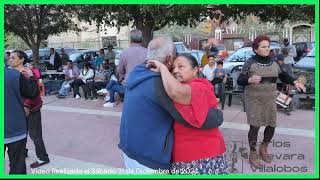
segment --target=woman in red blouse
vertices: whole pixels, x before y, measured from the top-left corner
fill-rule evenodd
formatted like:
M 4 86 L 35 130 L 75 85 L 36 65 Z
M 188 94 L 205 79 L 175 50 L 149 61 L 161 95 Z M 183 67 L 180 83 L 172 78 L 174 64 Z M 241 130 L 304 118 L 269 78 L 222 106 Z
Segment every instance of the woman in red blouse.
M 201 127 L 206 118 L 209 108 L 217 108 L 217 101 L 211 83 L 207 80 L 202 78 L 198 78 L 198 64 L 196 59 L 191 55 L 187 53 L 183 53 L 176 58 L 173 64 L 173 71 L 171 75 L 166 66 L 159 61 L 149 60 L 148 65 L 153 68 L 151 70 L 161 73 L 162 81 L 165 89 L 168 95 L 174 102 L 176 108 L 189 123 L 196 128 L 190 128 L 183 125 L 175 121 L 174 126 L 174 145 L 172 155 L 172 174 L 228 174 L 229 172 L 225 154 L 226 148 L 223 137 L 218 128 L 207 129 L 205 130 L 197 128 Z

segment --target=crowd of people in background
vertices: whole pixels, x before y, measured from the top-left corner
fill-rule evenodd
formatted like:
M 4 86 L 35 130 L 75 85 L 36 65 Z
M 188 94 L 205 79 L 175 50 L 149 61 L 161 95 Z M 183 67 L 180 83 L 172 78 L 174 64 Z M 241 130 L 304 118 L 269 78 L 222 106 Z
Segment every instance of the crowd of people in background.
M 118 101 L 123 101 L 126 80 L 132 68 L 136 65 L 145 61 L 146 49 L 141 46 L 142 34 L 137 36 L 137 32 L 132 31 L 130 36 L 131 46 L 121 54 L 120 61 L 117 67 L 115 64 L 115 53 L 112 45 L 108 45 L 108 50 L 106 54 L 103 48 L 99 50 L 99 54 L 95 61 L 95 64 L 90 63 L 91 57 L 89 56 L 84 57 L 84 61 L 79 70 L 77 65 L 69 59 L 69 55 L 65 52 L 64 48 L 61 48 L 61 54 L 57 53 L 54 48 L 50 48 L 50 59 L 47 68 L 49 70 L 63 71 L 65 79 L 59 91 L 58 98 L 67 98 L 72 89 L 74 99 L 81 99 L 82 94 L 84 99 L 98 100 L 99 95 L 105 96 L 103 107 L 113 107 L 114 105 L 116 94 L 118 97 Z M 209 80 L 215 88 L 217 90 L 222 83 L 226 84 L 229 74 L 224 73 L 223 66 L 223 61 L 218 55 L 219 50 L 215 46 L 215 44 L 211 43 L 204 46 L 205 54 L 201 57 L 201 61 L 199 65 L 202 76 Z M 283 59 L 283 63 L 279 60 L 279 62 L 285 65 L 281 65 L 284 69 L 288 69 L 285 64 L 294 65 L 294 60 L 293 59 L 297 54 L 294 46 L 290 44 L 288 39 L 285 38 L 278 55 L 270 51 L 270 56 L 275 62 L 279 59 Z M 5 60 L 5 66 L 7 66 L 7 62 L 11 53 L 6 51 Z M 51 75 L 54 79 L 58 75 Z M 80 92 L 82 88 L 83 93 Z
M 65 79 L 59 91 L 58 98 L 67 98 L 72 88 L 74 100 L 82 99 L 80 88 L 83 89 L 84 100 L 99 100 L 98 95 L 105 95 L 103 107 L 110 108 L 115 107 L 115 97 L 117 93 L 123 103 L 123 107 L 120 126 L 120 138 L 119 147 L 122 151 L 125 164 L 127 168 L 140 168 L 150 173 L 154 173 L 160 169 L 167 170 L 173 174 L 229 174 L 228 163 L 225 155 L 226 148 L 223 136 L 219 129 L 223 121 L 222 111 L 217 108 L 218 100 L 214 92 L 215 86 L 222 83 L 226 83 L 228 76 L 223 68 L 223 61 L 219 59 L 217 48 L 212 44 L 207 46 L 200 65 L 193 56 L 187 53 L 177 54 L 171 38 L 162 36 L 152 40 L 146 48 L 142 46 L 143 37 L 141 30 L 131 30 L 130 35 L 130 47 L 120 54 L 119 64 L 115 66 L 115 54 L 110 44 L 107 53 L 100 49 L 96 68 L 89 63 L 90 57 L 85 57 L 83 66 L 80 70 L 69 58 L 62 47 L 60 55 L 51 47 L 48 69 L 64 71 Z M 271 164 L 268 154 L 268 145 L 273 138 L 276 125 L 276 80 L 278 76 L 283 82 L 294 85 L 298 90 L 305 91 L 305 87 L 293 77 L 292 72 L 293 59 L 296 55 L 294 46 L 290 45 L 288 39 L 284 39 L 284 44 L 274 61 L 270 54 L 270 39 L 266 36 L 259 36 L 251 43 L 255 55 L 244 63 L 240 76 L 237 80 L 238 84 L 245 87 L 244 94 L 247 117 L 247 121 L 250 127 L 248 134 L 248 140 L 250 149 L 249 160 L 250 164 L 257 168 L 261 168 L 260 159 Z M 41 78 L 41 73 L 27 57 L 24 52 L 16 50 L 11 53 L 5 52 L 5 150 L 7 147 L 10 163 L 10 174 L 26 174 L 25 156 L 27 156 L 26 143 L 27 133 L 34 143 L 38 160 L 29 166 L 34 169 L 50 162 L 42 137 L 41 116 L 42 100 L 39 93 L 37 80 Z M 256 150 L 258 133 L 261 126 L 265 126 L 263 143 L 260 144 L 259 151 Z

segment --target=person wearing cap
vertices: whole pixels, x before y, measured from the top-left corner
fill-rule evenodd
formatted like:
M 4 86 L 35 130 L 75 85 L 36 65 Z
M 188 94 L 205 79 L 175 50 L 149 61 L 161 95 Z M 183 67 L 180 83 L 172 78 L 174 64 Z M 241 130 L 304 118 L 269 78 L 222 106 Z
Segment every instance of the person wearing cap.
M 219 54 L 219 50 L 214 43 L 212 43 L 210 49 L 210 54 L 215 56 Z
M 294 46 L 291 44 L 290 43 L 288 38 L 284 38 L 283 42 L 283 46 L 282 44 L 281 49 L 283 48 L 287 48 L 288 50 L 288 58 L 285 58 L 287 59 L 283 62 L 286 64 L 287 64 L 293 65 L 295 63 L 294 59 L 297 55 L 295 46 Z M 282 53 L 281 51 L 280 54 Z
M 278 54 L 276 58 L 276 61 L 284 72 L 288 73 L 289 75 L 293 77 L 293 70 L 291 64 L 289 64 L 285 63 L 286 58 L 288 58 L 288 49 L 286 48 L 282 48 L 281 50 L 281 54 Z

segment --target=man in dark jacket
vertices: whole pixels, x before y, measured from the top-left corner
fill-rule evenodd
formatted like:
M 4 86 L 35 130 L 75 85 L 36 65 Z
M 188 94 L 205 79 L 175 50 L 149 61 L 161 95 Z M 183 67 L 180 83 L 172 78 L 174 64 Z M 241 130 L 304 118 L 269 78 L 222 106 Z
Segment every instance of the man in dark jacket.
M 173 103 L 166 93 L 164 89 L 160 74 L 149 70 L 145 63 L 136 66 L 130 74 L 127 83 L 120 127 L 120 140 L 119 147 L 123 152 L 124 159 L 126 167 L 131 169 L 135 173 L 139 174 L 144 173 L 156 173 L 155 169 L 167 172 L 171 167 L 171 156 L 173 145 L 173 120 L 183 123 L 186 126 L 192 128 L 175 108 Z M 172 64 L 174 53 L 174 45 L 171 39 L 164 37 L 160 37 L 150 42 L 148 48 L 147 59 L 155 59 L 164 63 L 170 69 Z M 210 109 L 206 121 L 202 127 L 202 129 L 218 127 L 222 124 L 223 119 L 221 111 L 216 109 Z
M 210 50 L 211 53 L 210 54 L 214 56 L 217 56 L 219 54 L 219 50 L 218 49 L 215 45 L 216 44 L 212 44 Z
M 54 48 L 50 48 L 50 54 L 49 65 L 50 63 L 49 69 L 54 70 L 59 70 L 59 69 L 62 65 L 62 61 L 60 55 L 56 52 Z
M 64 48 L 61 48 L 61 59 L 62 65 L 67 65 L 67 63 L 69 59 L 69 55 L 65 52 Z
M 4 101 L 4 112 L 5 118 L 4 127 L 5 131 L 4 136 L 4 152 L 8 147 L 8 153 L 10 165 L 10 169 L 9 174 L 26 174 L 25 152 L 27 137 L 27 121 L 26 116 L 23 105 L 22 97 L 27 98 L 34 99 L 39 95 L 39 91 L 38 87 L 37 82 L 33 76 L 32 71 L 26 68 L 20 72 L 15 70 L 11 69 L 5 67 L 4 72 Z M 25 78 L 26 75 L 29 78 Z

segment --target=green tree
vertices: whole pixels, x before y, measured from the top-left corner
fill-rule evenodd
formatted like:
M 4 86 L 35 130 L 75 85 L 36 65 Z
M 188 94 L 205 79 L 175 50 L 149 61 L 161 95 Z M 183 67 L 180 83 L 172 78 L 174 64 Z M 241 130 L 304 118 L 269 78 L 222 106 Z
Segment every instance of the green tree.
M 78 10 L 78 16 L 80 20 L 84 20 L 91 23 L 95 21 L 98 27 L 105 26 L 118 27 L 130 25 L 130 23 L 133 23 L 133 27 L 137 28 L 143 32 L 144 40 L 143 45 L 146 46 L 153 36 L 153 32 L 165 27 L 171 26 L 172 24 L 194 27 L 209 15 L 212 19 L 215 18 L 221 23 L 227 20 L 231 17 L 234 19 L 243 20 L 249 15 L 254 15 L 259 17 L 262 22 L 269 22 L 280 23 L 286 20 L 293 21 L 302 21 L 314 23 L 315 13 L 315 5 L 303 5 L 299 4 L 291 5 L 241 5 L 176 5 L 170 4 L 172 5 L 79 5 L 76 9 Z
M 217 20 L 220 17 L 221 22 L 227 20 L 231 17 L 234 19 L 241 20 L 245 19 L 249 15 L 254 15 L 259 17 L 260 21 L 265 22 L 273 22 L 278 24 L 287 21 L 295 22 L 296 21 L 302 21 L 311 23 L 315 23 L 315 5 L 295 4 L 270 4 L 266 5 L 209 5 L 207 9 L 210 9 L 210 16 L 211 18 L 215 17 Z
M 21 38 L 17 36 L 12 33 L 5 33 L 4 40 L 4 45 L 5 49 L 17 49 L 26 50 L 28 47 Z
M 164 5 L 80 5 L 75 9 L 78 9 L 79 20 L 84 20 L 89 23 L 96 22 L 98 27 L 105 26 L 117 27 L 128 26 L 132 22 L 134 27 L 142 31 L 144 39 L 143 44 L 145 47 L 153 37 L 153 32 L 158 30 L 168 25 L 174 24 L 195 27 L 201 19 L 205 17 L 207 13 L 206 5 L 168 5 L 162 4 Z
M 70 7 L 72 6 L 60 5 L 10 5 L 6 4 L 4 8 L 5 15 L 4 16 L 4 26 L 5 32 L 13 33 L 21 38 L 33 52 L 33 59 L 35 63 L 38 63 L 39 57 L 39 48 L 42 42 L 46 40 L 51 35 L 60 34 L 58 33 L 66 32 L 69 30 L 79 30 L 76 25 L 72 20 L 74 16 L 73 10 Z

